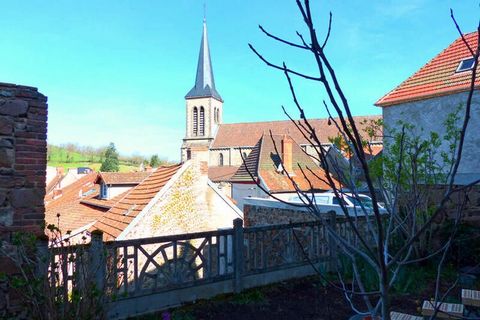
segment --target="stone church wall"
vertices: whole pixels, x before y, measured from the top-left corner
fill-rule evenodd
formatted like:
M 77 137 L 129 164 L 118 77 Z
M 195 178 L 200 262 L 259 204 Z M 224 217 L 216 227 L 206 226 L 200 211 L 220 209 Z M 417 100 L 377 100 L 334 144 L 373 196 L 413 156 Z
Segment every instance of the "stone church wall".
M 242 157 L 240 153 L 240 148 L 234 147 L 236 148 L 220 148 L 210 149 L 210 163 L 209 161 L 210 166 L 219 166 L 219 162 L 220 154 L 223 154 L 223 159 L 224 166 L 240 166 L 242 163 Z M 253 149 L 253 147 L 242 147 L 241 150 L 242 154 L 244 152 L 248 156 Z

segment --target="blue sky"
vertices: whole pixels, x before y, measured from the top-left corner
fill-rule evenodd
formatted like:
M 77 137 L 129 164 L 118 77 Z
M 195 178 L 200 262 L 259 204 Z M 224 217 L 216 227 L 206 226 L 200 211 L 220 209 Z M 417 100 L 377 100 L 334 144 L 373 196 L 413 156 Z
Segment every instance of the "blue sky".
M 99 0 L 70 1 L 21 0 L 1 2 L 2 18 L 0 22 L 0 81 L 34 86 L 49 97 L 49 142 L 56 144 L 71 142 L 99 147 L 113 141 L 121 153 L 158 154 L 171 160 L 179 160 L 179 150 L 185 130 L 185 107 L 184 96 L 194 83 L 203 17 L 203 0 L 154 1 L 150 0 Z M 312 1 L 318 33 L 325 34 L 329 10 L 333 12 L 333 30 L 327 50 L 355 115 L 379 114 L 382 110 L 372 105 L 376 100 L 400 83 L 459 36 L 449 18 L 449 9 L 453 8 L 464 31 L 473 31 L 478 23 L 479 9 L 478 1 L 409 0 L 331 1 Z M 285 119 L 280 106 L 295 111 L 286 81 L 281 73 L 268 68 L 253 55 L 246 44 L 251 43 L 265 56 L 279 63 L 285 61 L 288 66 L 304 71 L 314 70 L 311 56 L 267 39 L 258 29 L 259 23 L 274 34 L 296 41 L 296 31 L 306 33 L 293 0 L 207 0 L 207 19 L 212 60 L 217 88 L 224 99 L 224 123 Z M 318 85 L 295 79 L 299 95 L 309 117 L 326 117 L 326 112 L 320 104 L 325 95 Z

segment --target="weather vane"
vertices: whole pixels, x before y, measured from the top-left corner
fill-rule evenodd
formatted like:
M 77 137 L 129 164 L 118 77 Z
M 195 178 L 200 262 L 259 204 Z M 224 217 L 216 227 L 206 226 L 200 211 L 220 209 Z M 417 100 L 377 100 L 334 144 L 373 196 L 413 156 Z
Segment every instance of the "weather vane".
M 204 11 L 204 19 L 203 19 L 205 23 L 206 21 L 206 0 L 204 0 L 204 5 L 203 3 Z

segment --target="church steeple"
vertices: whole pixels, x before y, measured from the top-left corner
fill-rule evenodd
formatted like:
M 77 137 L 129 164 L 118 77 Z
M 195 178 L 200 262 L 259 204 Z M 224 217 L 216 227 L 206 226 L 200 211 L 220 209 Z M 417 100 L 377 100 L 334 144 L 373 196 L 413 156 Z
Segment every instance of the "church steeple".
M 207 32 L 206 20 L 204 17 L 203 26 L 203 30 L 200 49 L 198 61 L 197 68 L 196 78 L 194 87 L 189 91 L 185 97 L 185 99 L 200 98 L 207 98 L 212 97 L 222 102 L 223 102 L 222 98 L 215 88 L 215 84 L 211 60 L 210 55 Z
M 222 124 L 223 114 L 223 100 L 215 87 L 213 72 L 210 55 L 208 42 L 206 21 L 204 17 L 203 26 L 203 30 L 197 68 L 196 78 L 194 87 L 189 91 L 185 97 L 186 101 L 186 131 L 181 150 L 182 160 L 194 159 L 208 163 L 210 155 L 209 148 L 214 139 L 219 126 Z

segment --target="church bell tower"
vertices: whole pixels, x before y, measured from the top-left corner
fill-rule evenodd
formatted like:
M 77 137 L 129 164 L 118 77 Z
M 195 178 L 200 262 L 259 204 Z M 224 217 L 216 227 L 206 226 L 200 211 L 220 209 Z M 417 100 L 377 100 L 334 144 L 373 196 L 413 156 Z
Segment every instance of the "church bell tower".
M 185 95 L 186 105 L 186 131 L 181 150 L 181 156 L 182 162 L 191 159 L 209 162 L 209 147 L 215 137 L 218 125 L 222 123 L 223 100 L 216 89 L 215 84 L 212 66 L 208 41 L 206 20 L 204 18 L 202 35 L 196 75 L 195 86 Z

